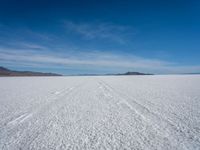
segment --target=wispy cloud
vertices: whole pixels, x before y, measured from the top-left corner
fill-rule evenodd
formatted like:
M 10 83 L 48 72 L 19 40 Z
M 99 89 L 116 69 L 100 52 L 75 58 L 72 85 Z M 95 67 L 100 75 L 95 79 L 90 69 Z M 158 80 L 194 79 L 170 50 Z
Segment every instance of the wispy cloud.
M 142 57 L 134 55 L 133 53 L 129 54 L 118 49 L 117 51 L 111 50 L 113 51 L 98 50 L 99 45 L 90 48 L 97 49 L 95 50 L 78 46 L 72 45 L 74 44 L 68 46 L 66 41 L 57 35 L 51 36 L 47 34 L 38 33 L 27 29 L 17 30 L 7 29 L 7 27 L 0 25 L 1 29 L 0 30 L 0 64 L 10 66 L 21 68 L 25 66 L 30 69 L 33 68 L 62 68 L 64 73 L 65 68 L 70 68 L 74 70 L 80 71 L 81 74 L 85 70 L 89 70 L 91 74 L 97 71 L 104 73 L 109 72 L 140 71 L 144 72 L 157 73 L 175 73 L 196 72 L 200 72 L 200 65 L 184 66 L 174 62 L 163 61 L 162 59 L 150 59 L 146 57 Z M 131 27 L 123 26 L 116 25 L 107 23 L 76 23 L 68 21 L 65 21 L 65 28 L 69 31 L 82 36 L 87 39 L 99 39 L 108 40 L 116 42 L 123 44 L 127 42 L 127 37 L 135 33 Z M 18 35 L 24 35 L 22 38 Z
M 136 34 L 136 30 L 129 26 L 115 25 L 117 24 L 107 23 L 77 23 L 69 21 L 64 21 L 65 28 L 68 30 L 81 35 L 82 36 L 88 39 L 103 39 L 113 41 L 122 44 L 126 43 L 127 39 L 127 37 L 131 35 Z
M 3 64 L 5 63 L 11 66 L 26 66 L 26 65 L 34 67 L 40 67 L 49 68 L 50 65 L 53 68 L 69 68 L 80 69 L 84 70 L 84 68 L 91 70 L 92 73 L 93 69 L 97 70 L 99 69 L 103 71 L 102 72 L 109 69 L 116 72 L 127 71 L 140 71 L 156 73 L 173 73 L 194 72 L 200 70 L 200 66 L 178 66 L 177 64 L 155 59 L 149 59 L 132 55 L 123 55 L 110 53 L 106 52 L 96 51 L 83 52 L 79 51 L 74 51 L 72 56 L 72 53 L 63 53 L 58 54 L 54 52 L 44 49 L 43 51 L 36 49 L 23 50 L 15 49 L 5 49 L 0 48 L 0 63 Z
M 42 43 L 50 43 L 58 37 L 53 35 L 52 34 L 39 31 L 34 31 L 30 29 L 27 27 L 14 27 L 7 25 L 0 24 L 0 44 L 1 46 L 18 48 L 22 48 L 24 47 L 29 48 L 42 49 L 45 47 L 41 47 Z M 40 45 L 38 44 L 34 44 L 36 43 L 40 43 Z

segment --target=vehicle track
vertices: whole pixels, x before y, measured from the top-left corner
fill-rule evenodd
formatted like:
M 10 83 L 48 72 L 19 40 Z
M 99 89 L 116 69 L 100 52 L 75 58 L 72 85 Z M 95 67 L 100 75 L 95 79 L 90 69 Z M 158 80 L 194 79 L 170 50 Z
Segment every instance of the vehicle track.
M 150 111 L 149 109 L 135 101 L 134 98 L 132 98 L 122 92 L 115 89 L 101 80 L 100 84 L 104 87 L 109 94 L 107 95 L 113 95 L 110 97 L 114 97 L 119 100 L 116 104 L 124 106 L 132 111 L 134 111 L 137 115 L 141 117 L 141 119 L 149 125 L 153 127 L 156 132 L 160 131 L 160 135 L 165 135 L 162 139 L 167 138 L 170 142 L 171 144 L 176 143 L 181 143 L 181 145 L 179 145 L 180 149 L 188 149 L 192 147 L 192 149 L 198 149 L 200 146 L 200 138 L 199 134 L 194 131 L 190 128 L 189 128 L 185 125 L 185 130 L 183 130 L 174 124 L 170 121 L 154 112 Z M 179 139 L 176 138 L 179 137 Z M 182 124 L 183 126 L 183 121 Z
M 2 119 L 4 123 L 1 124 L 0 129 L 0 149 L 5 150 L 27 149 L 38 150 L 42 149 L 46 150 L 53 149 L 82 149 L 126 149 L 159 150 L 176 149 L 180 150 L 187 149 L 199 149 L 200 145 L 198 132 L 192 128 L 191 128 L 179 118 L 173 118 L 169 115 L 162 114 L 162 108 L 158 109 L 153 109 L 138 100 L 137 97 L 133 97 L 127 92 L 116 86 L 114 86 L 113 82 L 107 82 L 109 77 L 88 77 L 76 78 L 74 77 L 72 81 L 67 80 L 68 82 L 60 83 L 61 85 L 46 91 L 48 95 L 40 97 L 41 95 L 35 96 L 30 100 L 33 105 L 28 105 L 29 100 L 28 98 L 25 104 L 29 106 L 21 112 L 20 107 L 16 108 L 14 113 L 9 113 L 8 119 Z M 69 82 L 75 82 L 69 86 L 66 84 Z M 152 103 L 151 106 L 156 108 L 156 104 Z M 24 102 L 19 99 L 20 95 L 18 96 L 19 103 Z M 33 87 L 38 89 L 39 84 Z M 176 119 L 176 122 L 171 121 Z M 11 104 L 4 103 L 4 104 L 11 105 Z
M 54 113 L 53 115 L 53 112 L 57 111 L 62 103 L 65 97 L 69 97 L 71 95 L 73 98 L 73 93 L 77 91 L 78 93 L 78 89 L 82 86 L 83 83 L 80 84 L 74 87 L 64 89 L 59 92 L 59 94 L 48 95 L 46 98 L 49 99 L 48 103 L 45 103 L 45 105 L 38 106 L 38 107 L 34 109 L 33 108 L 31 112 L 27 112 L 12 120 L 5 125 L 2 129 L 2 131 L 0 136 L 0 138 L 2 134 L 4 138 L 1 141 L 2 149 L 13 149 L 11 148 L 18 149 L 22 148 L 24 149 L 28 149 L 30 144 L 41 135 L 45 133 L 47 131 L 48 127 L 48 126 L 51 122 L 51 118 L 55 117 L 58 114 Z M 10 138 L 11 133 L 12 134 L 12 138 Z M 13 147 L 11 146 L 14 145 Z

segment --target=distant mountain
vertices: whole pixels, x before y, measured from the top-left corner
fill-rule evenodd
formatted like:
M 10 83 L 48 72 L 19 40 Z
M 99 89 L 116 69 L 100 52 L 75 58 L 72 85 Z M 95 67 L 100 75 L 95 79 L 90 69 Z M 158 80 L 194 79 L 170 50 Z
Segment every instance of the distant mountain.
M 44 73 L 40 72 L 24 71 L 16 71 L 8 69 L 4 67 L 1 67 L 0 65 L 0 76 L 61 76 L 63 75 L 52 73 Z M 125 72 L 127 73 L 111 74 L 78 74 L 73 76 L 102 76 L 117 75 L 117 76 L 120 75 L 154 75 L 152 74 L 143 73 L 137 72 Z
M 135 72 L 128 72 L 120 74 L 115 74 L 118 75 L 154 75 L 152 74 L 145 73 Z
M 155 75 L 153 74 L 146 73 L 134 72 L 125 72 L 127 73 L 123 73 L 113 74 L 115 73 L 107 74 L 78 74 L 73 76 L 78 76 L 76 75 L 81 76 L 114 76 L 127 75 Z
M 39 72 L 25 71 L 18 71 L 10 70 L 4 67 L 1 67 L 0 65 L 0 76 L 61 76 L 63 75 L 52 73 L 45 73 Z

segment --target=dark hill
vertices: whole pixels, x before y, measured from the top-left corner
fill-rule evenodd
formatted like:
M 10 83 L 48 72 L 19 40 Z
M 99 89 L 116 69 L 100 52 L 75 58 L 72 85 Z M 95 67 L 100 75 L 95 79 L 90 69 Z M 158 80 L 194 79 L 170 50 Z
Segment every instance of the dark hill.
M 52 73 L 45 73 L 39 72 L 25 71 L 16 71 L 10 70 L 4 67 L 0 67 L 0 76 L 61 76 L 63 75 Z
M 154 75 L 152 74 L 143 73 L 137 72 L 125 72 L 127 73 L 117 74 L 118 75 Z

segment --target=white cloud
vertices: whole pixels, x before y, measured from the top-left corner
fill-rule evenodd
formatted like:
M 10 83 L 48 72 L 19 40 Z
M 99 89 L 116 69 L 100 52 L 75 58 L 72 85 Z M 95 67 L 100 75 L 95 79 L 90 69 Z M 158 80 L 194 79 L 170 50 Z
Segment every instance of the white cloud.
M 65 21 L 64 24 L 66 29 L 68 30 L 76 33 L 79 34 L 88 39 L 104 39 L 109 40 L 123 44 L 127 41 L 126 37 L 136 33 L 136 31 L 132 28 L 128 26 L 115 25 L 110 23 L 76 23 L 69 21 Z
M 48 52 L 44 52 L 31 50 L 24 51 L 26 50 L 0 50 L 0 59 L 2 60 L 19 61 L 23 61 L 41 63 L 51 63 L 67 65 L 77 65 L 75 64 L 82 65 L 90 65 L 103 66 L 107 66 L 128 67 L 132 67 L 136 66 L 141 67 L 147 67 L 151 65 L 156 66 L 154 65 L 159 66 L 163 64 L 164 62 L 159 61 L 155 60 L 149 60 L 137 57 L 131 57 L 127 59 L 126 57 L 110 53 L 96 52 L 98 51 L 93 52 L 89 52 L 81 53 L 81 52 L 78 54 L 74 53 L 73 56 L 68 56 L 70 55 L 65 54 L 65 56 L 58 56 L 58 54 L 52 52 L 48 54 Z
M 97 71 L 98 69 L 103 70 L 110 70 L 108 69 L 119 71 L 141 71 L 155 73 L 177 73 L 192 72 L 196 72 L 200 70 L 200 66 L 177 66 L 177 64 L 171 63 L 165 61 L 153 59 L 148 59 L 136 56 L 131 55 L 123 55 L 104 52 L 96 51 L 84 52 L 80 52 L 74 51 L 74 53 L 67 54 L 66 52 L 61 54 L 57 54 L 56 52 L 51 52 L 44 50 L 45 51 L 36 50 L 30 49 L 32 50 L 0 49 L 0 63 L 6 63 L 10 65 L 17 66 L 28 66 L 49 68 L 50 65 L 52 68 L 69 67 L 76 69 L 82 69 L 86 68 L 91 70 L 95 68 Z

